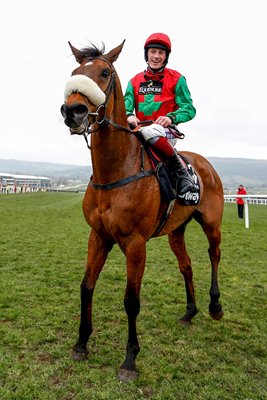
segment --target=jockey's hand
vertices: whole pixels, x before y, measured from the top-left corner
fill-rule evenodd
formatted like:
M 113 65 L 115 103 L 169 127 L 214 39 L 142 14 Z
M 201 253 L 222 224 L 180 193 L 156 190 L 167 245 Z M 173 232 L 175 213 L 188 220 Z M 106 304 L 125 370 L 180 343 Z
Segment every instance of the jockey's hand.
M 132 126 L 133 128 L 137 127 L 140 121 L 136 116 L 132 115 L 128 117 L 127 120 L 128 123 L 132 130 Z
M 167 127 L 171 124 L 172 124 L 172 120 L 167 116 L 162 116 L 158 117 L 156 121 L 155 122 L 155 123 L 160 125 L 166 128 Z

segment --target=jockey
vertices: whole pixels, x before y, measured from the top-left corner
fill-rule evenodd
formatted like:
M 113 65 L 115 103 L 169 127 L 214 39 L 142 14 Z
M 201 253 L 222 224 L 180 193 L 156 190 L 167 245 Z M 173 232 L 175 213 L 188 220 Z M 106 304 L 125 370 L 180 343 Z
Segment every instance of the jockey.
M 193 119 L 196 113 L 186 81 L 185 77 L 177 71 L 167 68 L 166 67 L 171 49 L 171 42 L 168 36 L 162 33 L 153 33 L 146 41 L 144 47 L 144 56 L 148 66 L 146 70 L 134 76 L 128 83 L 124 97 L 128 122 L 131 127 L 135 127 L 142 121 L 152 120 L 155 122 L 148 126 L 140 128 L 140 132 L 144 138 L 152 147 L 166 158 L 170 166 L 178 174 L 178 194 L 182 195 L 187 192 L 195 190 L 195 185 L 191 176 L 183 166 L 174 148 L 177 139 L 173 133 L 168 127 L 174 124 L 176 125 Z

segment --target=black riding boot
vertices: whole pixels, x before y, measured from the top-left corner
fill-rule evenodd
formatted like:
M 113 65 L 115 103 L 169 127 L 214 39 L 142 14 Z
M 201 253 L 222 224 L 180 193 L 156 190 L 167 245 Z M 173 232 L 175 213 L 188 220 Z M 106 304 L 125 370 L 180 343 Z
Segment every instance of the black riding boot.
M 178 179 L 177 189 L 178 195 L 182 195 L 189 191 L 196 191 L 197 189 L 194 182 L 193 178 L 183 166 L 180 159 L 176 153 L 168 159 L 171 168 L 177 173 Z

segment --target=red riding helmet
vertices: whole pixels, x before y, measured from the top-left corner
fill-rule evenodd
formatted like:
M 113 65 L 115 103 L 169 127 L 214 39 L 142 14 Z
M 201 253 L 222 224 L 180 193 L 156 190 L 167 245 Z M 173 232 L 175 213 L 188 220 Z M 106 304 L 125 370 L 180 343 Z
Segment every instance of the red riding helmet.
M 152 33 L 147 39 L 144 46 L 145 54 L 145 58 L 146 62 L 148 60 L 147 55 L 147 50 L 152 47 L 164 49 L 166 52 L 166 60 L 165 64 L 167 64 L 169 55 L 171 51 L 171 43 L 170 39 L 167 34 L 161 33 Z

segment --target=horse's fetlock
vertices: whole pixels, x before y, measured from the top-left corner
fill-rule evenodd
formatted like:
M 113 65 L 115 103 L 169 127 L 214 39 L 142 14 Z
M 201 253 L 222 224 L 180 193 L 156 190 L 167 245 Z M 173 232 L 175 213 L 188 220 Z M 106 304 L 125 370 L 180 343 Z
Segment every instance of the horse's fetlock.
M 191 317 L 195 316 L 198 312 L 198 310 L 195 303 L 188 303 L 186 309 L 187 313 L 190 314 Z
M 134 355 L 134 359 L 140 351 L 140 348 L 138 344 L 137 345 L 133 345 L 129 343 L 127 345 L 126 351 L 128 355 L 130 354 Z

